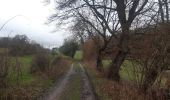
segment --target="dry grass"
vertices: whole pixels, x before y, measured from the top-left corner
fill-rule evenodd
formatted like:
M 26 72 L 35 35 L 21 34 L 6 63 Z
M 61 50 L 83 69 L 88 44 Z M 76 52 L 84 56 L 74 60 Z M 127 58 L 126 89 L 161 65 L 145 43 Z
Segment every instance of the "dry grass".
M 111 81 L 108 81 L 108 80 L 104 82 L 103 83 L 100 89 L 114 100 L 165 100 L 165 91 L 162 89 L 163 90 L 159 89 L 154 89 L 150 90 L 145 94 L 135 85 L 131 83 L 121 82 L 123 83 L 115 83 Z
M 143 93 L 138 85 L 129 81 L 121 81 L 120 83 L 116 83 L 103 77 L 98 73 L 94 70 L 94 68 L 85 66 L 90 77 L 91 78 L 94 85 L 94 87 L 98 96 L 99 96 L 100 100 L 166 100 L 166 93 L 165 89 L 158 87 L 152 87 L 152 89 L 148 90 L 147 93 Z
M 54 58 L 51 64 L 49 71 L 49 77 L 55 80 L 57 78 L 61 76 L 66 73 L 70 66 L 72 62 L 73 61 L 69 58 L 61 56 Z

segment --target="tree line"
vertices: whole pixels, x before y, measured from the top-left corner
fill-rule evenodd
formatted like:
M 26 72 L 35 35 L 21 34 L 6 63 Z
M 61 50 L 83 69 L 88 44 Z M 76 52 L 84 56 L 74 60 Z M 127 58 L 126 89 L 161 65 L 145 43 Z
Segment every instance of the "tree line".
M 30 40 L 26 35 L 17 35 L 13 37 L 1 37 L 0 40 L 0 48 L 5 48 L 8 52 L 10 55 L 15 56 L 19 56 L 30 55 L 38 53 L 38 52 L 44 50 L 45 52 L 45 48 L 44 48 L 39 44 Z

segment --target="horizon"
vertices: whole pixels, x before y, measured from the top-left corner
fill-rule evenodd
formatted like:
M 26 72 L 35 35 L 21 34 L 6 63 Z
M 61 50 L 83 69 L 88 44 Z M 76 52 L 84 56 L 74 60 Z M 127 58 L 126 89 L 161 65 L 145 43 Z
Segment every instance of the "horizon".
M 57 28 L 55 24 L 53 24 L 47 25 L 46 23 L 51 15 L 55 13 L 55 5 L 53 0 L 47 4 L 46 5 L 45 0 L 11 0 L 2 0 L 4 1 L 0 1 L 0 10 L 1 14 L 0 23 L 0 27 L 3 27 L 1 31 L 0 29 L 0 37 L 12 37 L 16 35 L 17 34 L 22 34 L 28 36 L 28 38 L 44 46 L 44 47 L 48 47 L 50 45 L 54 45 L 52 46 L 58 47 L 62 45 L 63 41 L 68 35 L 68 31 L 65 29 L 63 29 Z

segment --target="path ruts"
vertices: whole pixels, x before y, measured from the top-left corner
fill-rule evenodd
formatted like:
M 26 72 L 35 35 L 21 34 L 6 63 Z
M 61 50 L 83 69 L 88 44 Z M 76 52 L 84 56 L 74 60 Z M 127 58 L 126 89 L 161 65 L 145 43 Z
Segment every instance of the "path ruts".
M 88 77 L 84 68 L 81 63 L 75 63 L 77 64 L 72 64 L 69 70 L 65 76 L 63 76 L 63 78 L 59 81 L 57 83 L 48 94 L 48 95 L 44 96 L 46 97 L 40 100 L 66 100 L 62 98 L 67 98 L 67 100 L 73 100 L 72 96 L 78 96 L 78 99 L 83 100 L 96 100 L 93 90 L 89 81 Z M 72 92 L 76 92 L 79 94 L 77 95 L 73 94 L 75 93 L 69 93 Z M 78 84 L 74 82 L 79 82 L 78 85 L 74 85 L 76 84 Z M 79 75 L 79 77 L 75 76 L 78 75 Z M 78 66 L 78 71 L 77 69 Z

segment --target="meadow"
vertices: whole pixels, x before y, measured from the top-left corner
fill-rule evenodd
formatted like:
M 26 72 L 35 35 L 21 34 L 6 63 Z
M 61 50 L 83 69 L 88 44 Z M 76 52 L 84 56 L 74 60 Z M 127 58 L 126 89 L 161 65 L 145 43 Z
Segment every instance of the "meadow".
M 32 62 L 34 58 L 35 55 L 30 55 L 32 56 L 25 56 L 15 57 L 11 57 L 10 64 L 11 62 L 11 65 L 8 71 L 8 75 L 6 79 L 5 80 L 6 86 L 1 88 L 0 89 L 0 96 L 1 100 L 3 98 L 10 99 L 8 98 L 15 99 L 21 99 L 21 98 L 30 100 L 38 98 L 44 95 L 44 93 L 48 92 L 49 88 L 53 86 L 55 82 L 55 80 L 64 74 L 68 69 L 70 65 L 70 61 L 68 61 L 62 60 L 63 64 L 59 63 L 61 60 L 55 64 L 50 66 L 54 69 L 50 69 L 56 72 L 52 73 L 51 71 L 52 74 L 48 74 L 47 72 L 43 72 L 39 71 L 33 73 L 31 72 Z M 55 56 L 51 56 L 50 58 L 52 62 L 53 61 L 58 57 Z M 68 59 L 66 58 L 62 58 L 61 56 L 61 59 Z M 17 66 L 15 66 L 17 61 Z

